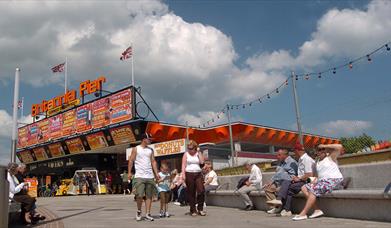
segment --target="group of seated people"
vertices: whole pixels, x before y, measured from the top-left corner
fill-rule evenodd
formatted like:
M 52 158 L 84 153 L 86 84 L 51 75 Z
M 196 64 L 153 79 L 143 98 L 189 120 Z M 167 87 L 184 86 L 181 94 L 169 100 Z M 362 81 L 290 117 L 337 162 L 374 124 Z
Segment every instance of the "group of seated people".
M 306 198 L 306 204 L 300 213 L 292 218 L 295 221 L 308 219 L 307 213 L 313 208 L 313 212 L 308 218 L 315 218 L 324 215 L 323 211 L 316 205 L 316 198 L 339 188 L 343 181 L 343 176 L 339 169 L 337 162 L 337 158 L 344 148 L 339 144 L 318 145 L 316 149 L 316 163 L 305 151 L 304 146 L 298 143 L 295 145 L 294 152 L 298 162 L 290 156 L 288 150 L 283 149 L 277 150 L 277 157 L 279 164 L 271 180 L 262 186 L 262 174 L 260 168 L 254 164 L 246 163 L 246 168 L 251 172 L 249 177 L 237 191 L 242 198 L 245 205 L 245 210 L 251 210 L 255 208 L 248 194 L 252 191 L 258 191 L 265 190 L 266 202 L 270 208 L 266 213 L 282 216 L 292 216 L 291 208 L 293 196 L 302 191 Z
M 8 168 L 7 179 L 9 183 L 9 200 L 17 202 L 21 204 L 21 219 L 24 224 L 35 224 L 40 220 L 44 220 L 46 216 L 42 216 L 36 213 L 35 208 L 36 210 L 36 199 L 30 196 L 27 191 L 28 189 L 28 183 L 24 181 L 24 175 L 26 168 L 25 164 L 9 163 Z

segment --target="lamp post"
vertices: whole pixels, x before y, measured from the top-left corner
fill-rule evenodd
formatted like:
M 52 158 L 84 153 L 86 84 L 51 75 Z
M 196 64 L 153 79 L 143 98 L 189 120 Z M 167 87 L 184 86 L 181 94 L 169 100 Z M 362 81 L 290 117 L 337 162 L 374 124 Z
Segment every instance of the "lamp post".
M 301 119 L 299 106 L 299 102 L 297 93 L 296 80 L 294 72 L 292 71 L 291 77 L 292 81 L 293 92 L 295 105 L 296 117 L 298 131 L 300 144 L 301 143 L 304 147 L 303 140 L 302 130 Z
M 14 93 L 13 106 L 13 114 L 12 131 L 12 135 L 11 154 L 11 162 L 15 162 L 16 161 L 16 157 L 17 137 L 17 129 L 18 123 L 17 118 L 18 114 L 18 110 L 19 90 L 20 68 L 16 68 L 15 75 Z

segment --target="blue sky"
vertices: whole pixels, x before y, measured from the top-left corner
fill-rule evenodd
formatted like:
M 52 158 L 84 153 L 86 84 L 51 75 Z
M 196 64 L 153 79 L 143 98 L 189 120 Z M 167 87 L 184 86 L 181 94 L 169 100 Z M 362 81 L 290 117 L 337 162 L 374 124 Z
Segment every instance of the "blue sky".
M 22 3 L 8 2 L 0 3 L 0 67 L 0 143 L 2 150 L 0 157 L 7 158 L 10 141 L 10 124 L 14 69 L 19 65 L 22 70 L 21 96 L 25 96 L 25 114 L 27 115 L 32 104 L 57 95 L 63 91 L 62 74 L 52 75 L 49 68 L 69 57 L 70 86 L 75 88 L 83 80 L 94 79 L 103 74 L 109 81 L 105 88 L 113 91 L 128 85 L 130 78 L 130 62 L 119 62 L 119 54 L 132 42 L 134 46 L 136 83 L 142 87 L 144 95 L 157 113 L 161 120 L 174 123 L 183 123 L 187 121 L 196 127 L 214 117 L 225 104 L 246 102 L 269 92 L 288 78 L 291 69 L 301 73 L 318 71 L 362 55 L 386 43 L 391 41 L 391 3 L 384 1 L 166 1 L 116 2 L 112 4 L 105 2 L 85 2 L 76 6 L 71 2 L 31 2 Z M 362 61 L 351 69 L 339 70 L 336 75 L 325 76 L 320 80 L 301 80 L 297 82 L 304 130 L 312 133 L 334 136 L 351 136 L 367 133 L 379 139 L 391 139 L 389 114 L 391 110 L 389 66 L 391 53 L 385 51 L 374 57 L 372 62 Z M 236 120 L 295 130 L 295 117 L 291 85 L 279 94 L 261 105 L 255 105 L 244 110 L 233 110 L 233 115 Z M 27 117 L 21 122 L 27 122 L 31 118 Z M 225 117 L 217 123 L 224 123 Z

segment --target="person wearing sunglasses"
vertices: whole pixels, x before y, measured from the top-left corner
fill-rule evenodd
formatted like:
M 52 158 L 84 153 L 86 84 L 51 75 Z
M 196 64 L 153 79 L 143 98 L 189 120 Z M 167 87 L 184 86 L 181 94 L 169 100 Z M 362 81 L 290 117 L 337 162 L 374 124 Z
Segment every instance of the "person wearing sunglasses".
M 205 197 L 204 193 L 205 191 L 204 187 L 204 183 L 201 166 L 204 164 L 204 158 L 202 152 L 198 152 L 198 144 L 194 140 L 190 140 L 187 147 L 188 151 L 184 153 L 182 160 L 182 172 L 186 172 L 184 176 L 183 174 L 183 178 L 187 187 L 186 191 L 188 202 L 190 206 L 190 212 L 191 216 L 195 216 L 199 215 L 204 217 L 206 214 L 203 209 Z M 197 202 L 197 208 L 195 207 Z

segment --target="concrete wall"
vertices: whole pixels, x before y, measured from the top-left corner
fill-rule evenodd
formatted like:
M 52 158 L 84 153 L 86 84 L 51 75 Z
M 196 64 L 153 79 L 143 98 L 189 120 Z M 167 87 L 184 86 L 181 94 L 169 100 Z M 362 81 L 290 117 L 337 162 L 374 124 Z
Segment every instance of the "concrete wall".
M 344 177 L 351 177 L 351 182 L 349 185 L 349 189 L 384 189 L 387 184 L 391 182 L 391 161 L 381 162 L 365 164 L 361 164 L 347 165 L 340 166 L 341 171 Z M 239 180 L 243 177 L 249 175 L 239 175 L 235 176 L 223 176 L 219 177 L 219 182 L 221 189 L 226 190 L 234 190 Z M 263 172 L 263 183 L 268 182 L 271 178 L 275 172 Z
M 0 227 L 8 227 L 8 217 L 9 197 L 9 184 L 7 180 L 7 171 L 6 167 L 2 166 L 0 166 Z

